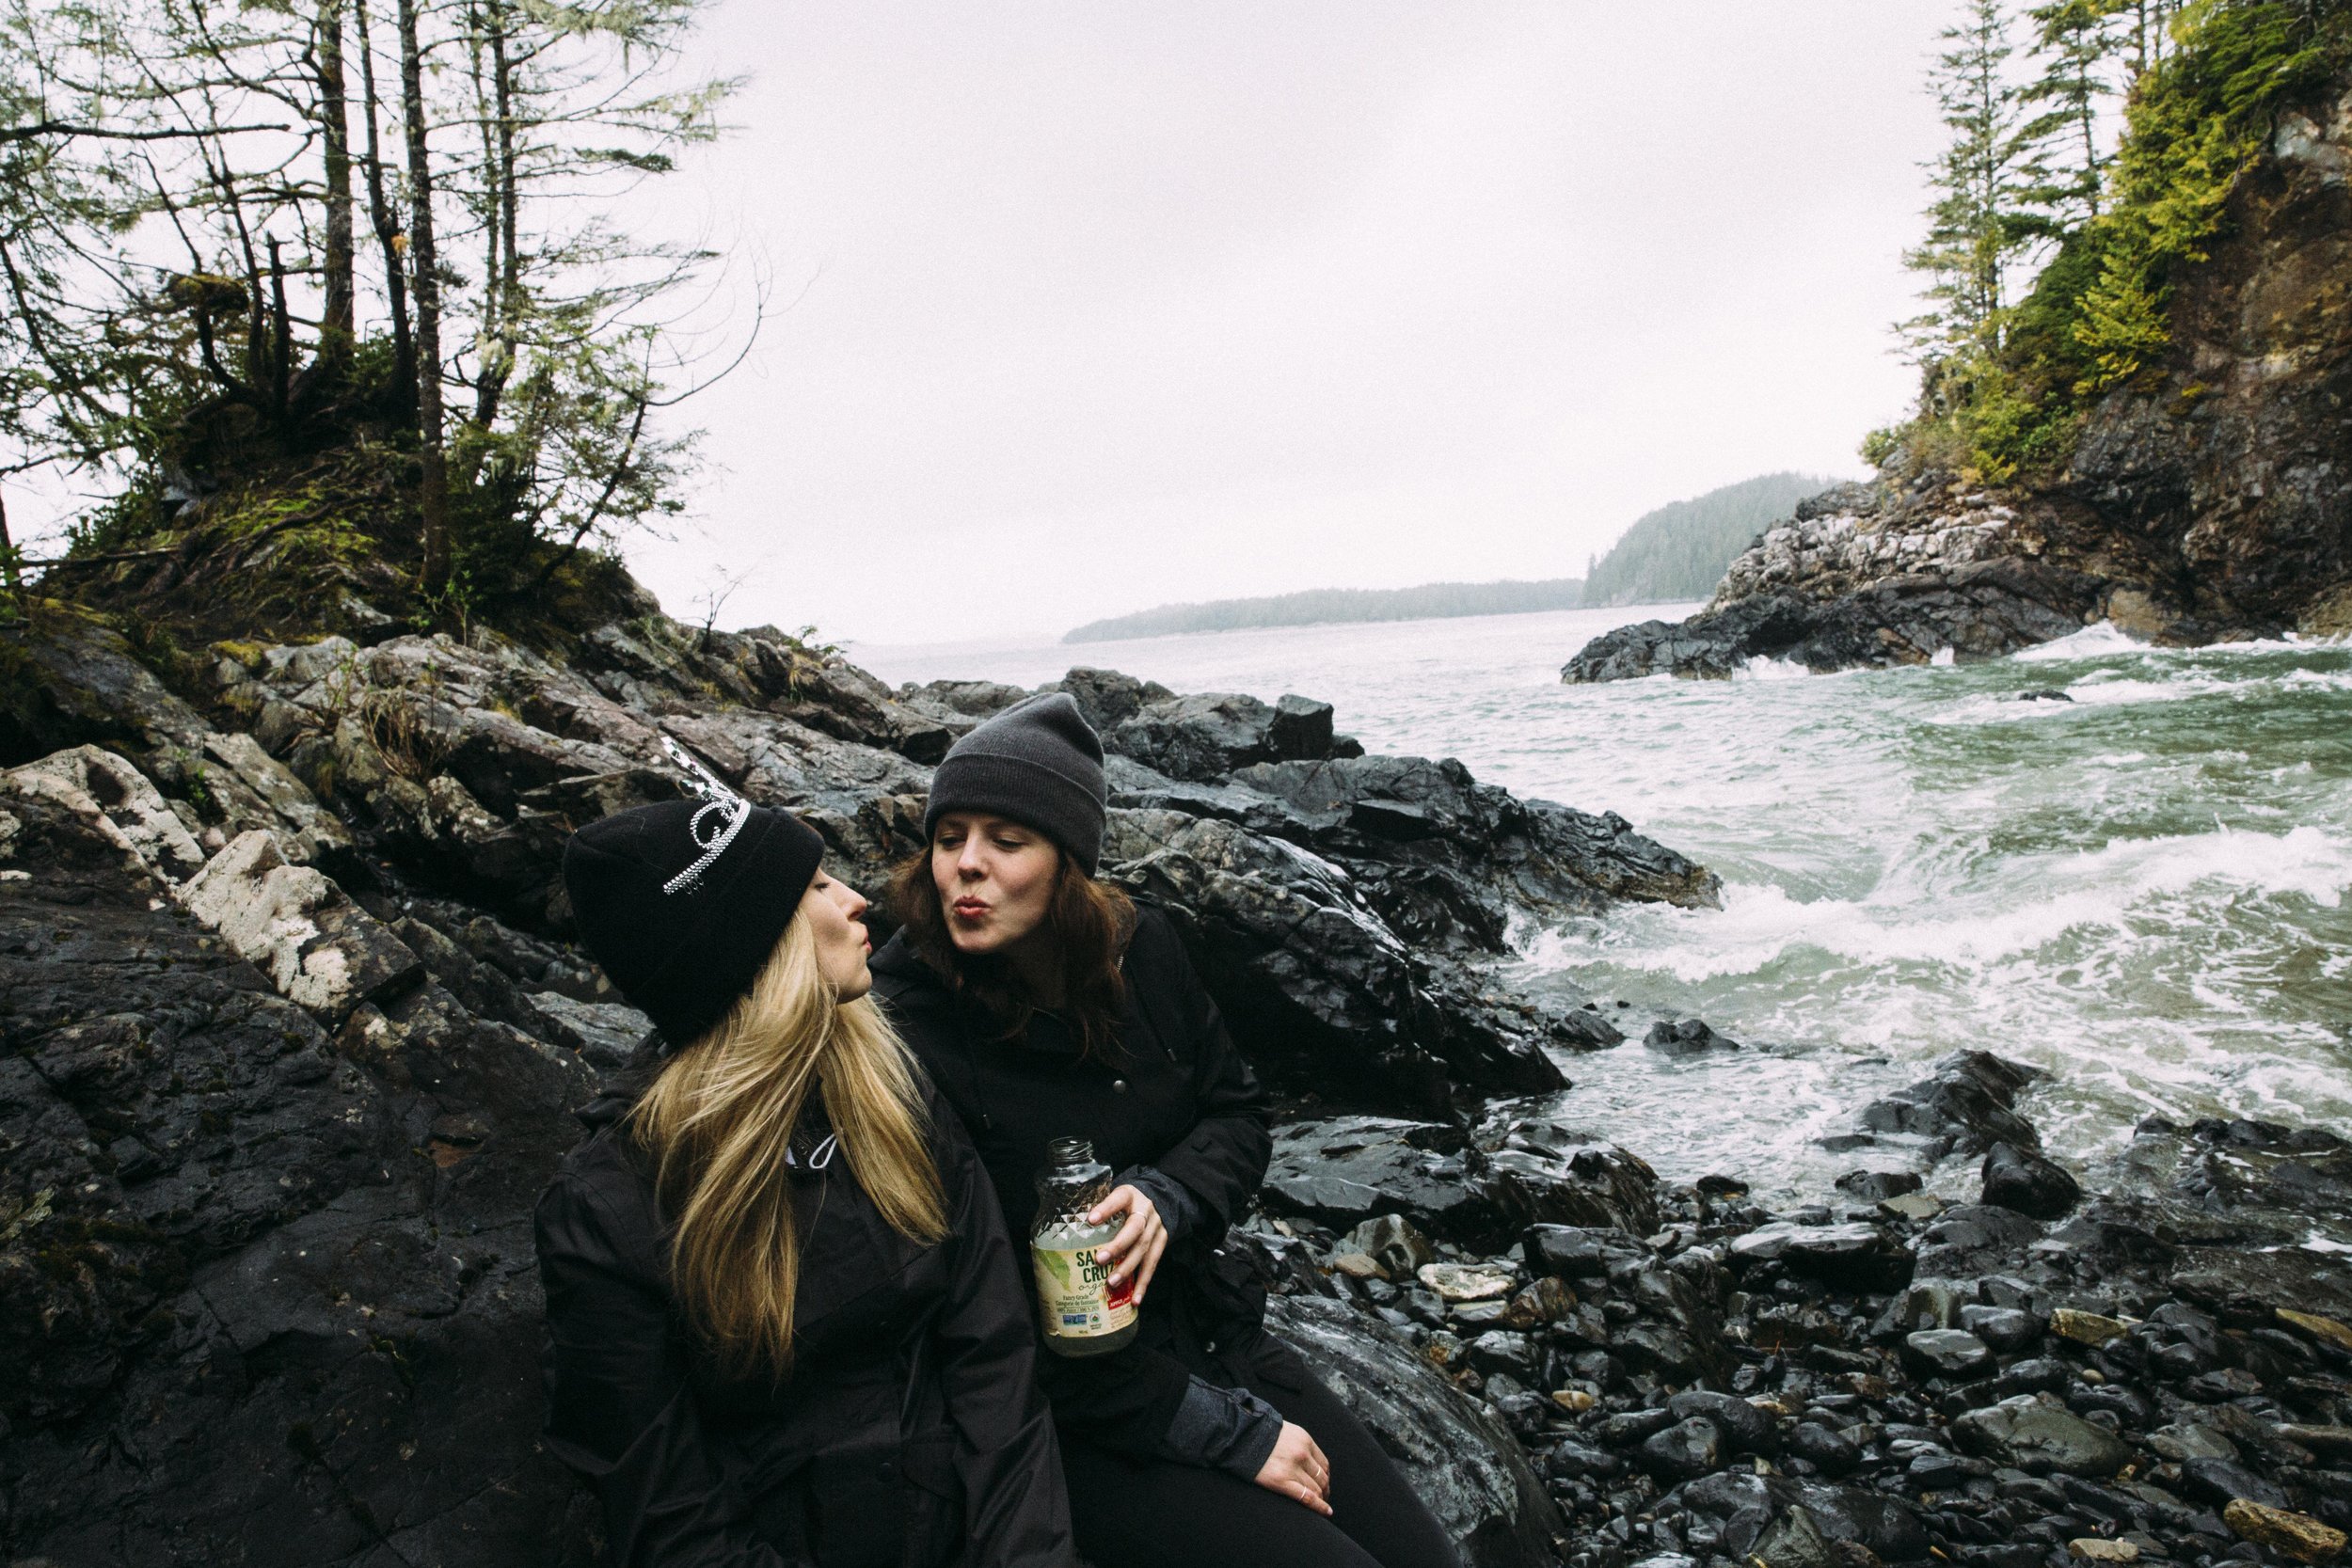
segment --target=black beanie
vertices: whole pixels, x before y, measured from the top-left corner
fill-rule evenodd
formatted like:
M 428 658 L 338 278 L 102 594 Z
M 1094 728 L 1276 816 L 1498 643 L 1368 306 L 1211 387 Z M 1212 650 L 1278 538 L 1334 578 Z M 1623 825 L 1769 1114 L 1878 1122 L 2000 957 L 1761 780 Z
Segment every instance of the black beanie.
M 928 840 L 941 816 L 959 811 L 989 814 L 1025 824 L 1046 834 L 1091 876 L 1099 863 L 1106 809 L 1102 744 L 1068 693 L 1053 692 L 1028 697 L 977 726 L 955 742 L 934 771 L 924 824 Z
M 582 942 L 628 1002 L 650 1017 L 673 1050 L 691 1044 L 720 1022 L 769 960 L 818 870 L 824 845 L 816 832 L 788 814 L 743 802 L 679 800 L 628 809 L 589 824 L 567 841 L 562 869 Z

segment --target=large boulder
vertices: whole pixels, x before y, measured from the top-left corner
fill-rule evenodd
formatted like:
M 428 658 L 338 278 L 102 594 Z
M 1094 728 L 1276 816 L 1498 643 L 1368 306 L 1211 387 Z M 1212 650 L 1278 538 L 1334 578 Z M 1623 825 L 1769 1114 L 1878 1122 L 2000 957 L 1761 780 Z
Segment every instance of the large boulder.
M 1656 1177 L 1645 1163 L 1619 1148 L 1536 1118 L 1503 1117 L 1481 1129 L 1473 1142 L 1451 1125 L 1351 1116 L 1326 1121 L 1295 1122 L 1278 1129 L 1262 1197 L 1266 1209 L 1345 1230 L 1380 1215 L 1401 1215 L 1433 1236 L 1488 1253 L 1505 1249 L 1533 1225 L 1596 1227 L 1645 1235 L 1657 1228 Z
M 1458 1545 L 1468 1568 L 1546 1568 L 1558 1561 L 1557 1547 L 1566 1527 L 1507 1428 L 1488 1409 L 1465 1396 L 1398 1334 L 1338 1301 L 1301 1296 L 1277 1296 L 1268 1305 L 1267 1326 L 1298 1350 L 1311 1368 L 1370 1430 Z
M 573 1481 L 539 1449 L 535 1355 L 540 1305 L 526 1207 L 577 1132 L 565 1111 L 589 1092 L 587 1069 L 565 1051 L 472 1018 L 421 974 L 386 1010 L 366 1002 L 337 1034 L 186 912 L 139 854 L 55 797 L 18 795 L 0 895 L 0 1345 L 14 1374 L 0 1394 L 0 1462 L 9 1484 L 4 1547 L 12 1560 L 183 1564 L 277 1561 L 588 1561 L 590 1514 Z
M 1575 1043 L 1563 1018 L 1487 995 L 1477 972 L 1432 963 L 1410 947 L 1366 904 L 1344 871 L 1320 857 L 1224 822 L 1174 813 L 1114 810 L 1105 832 L 1103 875 L 1168 911 L 1242 1047 L 1262 1074 L 1286 1094 L 1321 1094 L 1343 1105 L 1448 1118 L 1456 1086 L 1522 1094 L 1564 1088 L 1566 1081 L 1545 1047 Z
M 288 864 L 271 833 L 258 830 L 242 835 L 215 857 L 179 893 L 183 903 L 207 927 L 218 931 L 233 952 L 262 970 L 282 994 L 331 1023 L 340 1023 L 361 1005 L 409 988 L 423 970 L 414 952 L 350 899 L 336 883 L 313 868 Z

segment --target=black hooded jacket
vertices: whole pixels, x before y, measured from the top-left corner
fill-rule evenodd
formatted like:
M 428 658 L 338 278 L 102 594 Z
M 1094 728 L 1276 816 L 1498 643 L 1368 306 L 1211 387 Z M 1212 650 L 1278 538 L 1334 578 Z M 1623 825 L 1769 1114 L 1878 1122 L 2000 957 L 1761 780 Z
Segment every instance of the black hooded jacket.
M 1015 1239 L 1026 1237 L 1037 1206 L 1034 1182 L 1051 1138 L 1082 1136 L 1115 1172 L 1152 1166 L 1199 1202 L 1200 1219 L 1168 1248 L 1142 1305 L 1137 1338 L 1119 1352 L 1083 1359 L 1041 1352 L 1038 1372 L 1064 1436 L 1139 1458 L 1167 1457 L 1166 1440 L 1195 1376 L 1229 1388 L 1260 1375 L 1289 1386 L 1304 1373 L 1293 1354 L 1263 1331 L 1264 1288 L 1247 1260 L 1218 1243 L 1262 1184 L 1271 1150 L 1261 1086 L 1239 1054 L 1165 913 L 1143 907 L 1123 963 L 1129 1002 L 1115 1050 L 1082 1059 L 1072 1033 L 1049 1014 L 1038 1014 L 1021 1038 L 996 1038 L 898 934 L 871 961 L 877 997 L 972 1132 Z
M 618 1123 L 634 1097 L 610 1093 L 580 1114 L 593 1134 L 568 1156 L 536 1208 L 536 1240 L 548 1321 L 543 1362 L 549 1449 L 594 1483 L 603 1502 L 612 1560 L 626 1568 L 927 1568 L 953 1562 L 978 1568 L 1076 1568 L 1054 1430 L 1036 1388 L 1025 1258 L 1012 1248 L 975 1151 L 950 1109 L 930 1095 L 931 1148 L 943 1182 L 950 1231 L 939 1244 L 920 1246 L 894 1231 L 865 1196 L 844 1157 L 830 1159 L 805 1130 L 796 1139 L 795 1194 L 800 1243 L 793 1366 L 782 1383 L 724 1376 L 680 1321 L 667 1283 L 669 1237 L 645 1160 Z

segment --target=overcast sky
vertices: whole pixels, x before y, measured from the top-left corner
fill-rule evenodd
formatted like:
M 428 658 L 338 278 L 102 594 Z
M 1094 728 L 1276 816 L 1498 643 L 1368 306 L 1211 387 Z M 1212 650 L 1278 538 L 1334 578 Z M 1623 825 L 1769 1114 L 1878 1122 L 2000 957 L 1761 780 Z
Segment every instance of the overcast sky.
M 1572 575 L 1645 510 L 1769 469 L 1857 473 L 1859 438 L 1903 412 L 1912 376 L 1889 353 L 1889 324 L 1915 309 L 1899 252 L 1917 238 L 1924 161 L 1941 137 L 1921 72 L 1952 7 L 1931 0 L 1668 0 L 1664 3 L 1040 5 L 726 0 L 699 43 L 706 70 L 746 75 L 731 135 L 666 186 L 661 217 L 756 257 L 782 305 L 746 367 L 680 412 L 707 429 L 711 467 L 675 542 L 633 545 L 630 562 L 674 613 L 697 621 L 721 573 L 739 577 L 719 624 L 817 624 L 828 636 L 900 642 L 1040 634 L 1154 603 L 1307 589 Z

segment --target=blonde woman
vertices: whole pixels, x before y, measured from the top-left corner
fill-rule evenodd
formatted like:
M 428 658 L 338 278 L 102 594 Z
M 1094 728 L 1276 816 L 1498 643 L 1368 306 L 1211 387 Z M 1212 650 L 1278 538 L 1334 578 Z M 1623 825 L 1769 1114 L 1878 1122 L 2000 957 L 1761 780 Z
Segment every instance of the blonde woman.
M 1056 1438 L 1033 1382 L 1033 1334 L 1015 1259 L 989 1183 L 965 1135 L 870 1001 L 864 899 L 820 872 L 818 835 L 790 816 L 751 805 L 717 787 L 710 800 L 638 808 L 590 825 L 566 845 L 565 882 L 582 939 L 625 995 L 657 1022 L 669 1052 L 654 1074 L 581 1113 L 592 1133 L 566 1160 L 537 1206 L 537 1244 L 548 1320 L 544 1366 L 549 1449 L 596 1487 L 616 1564 L 835 1568 L 1075 1568 Z

